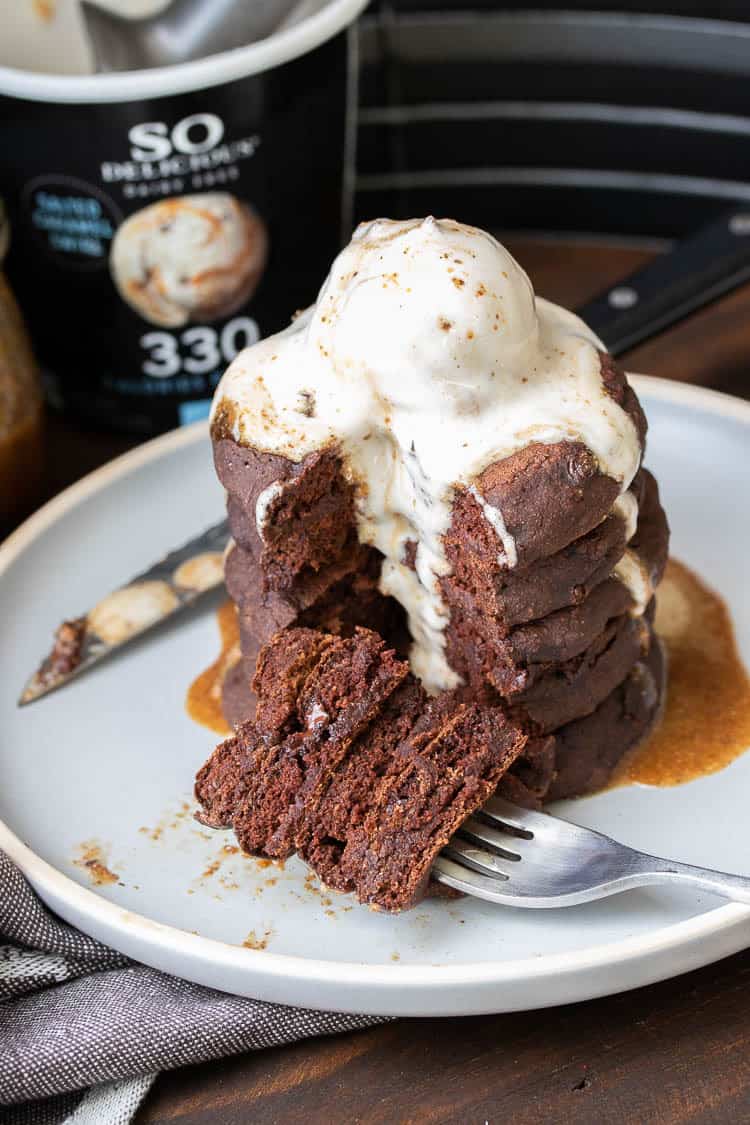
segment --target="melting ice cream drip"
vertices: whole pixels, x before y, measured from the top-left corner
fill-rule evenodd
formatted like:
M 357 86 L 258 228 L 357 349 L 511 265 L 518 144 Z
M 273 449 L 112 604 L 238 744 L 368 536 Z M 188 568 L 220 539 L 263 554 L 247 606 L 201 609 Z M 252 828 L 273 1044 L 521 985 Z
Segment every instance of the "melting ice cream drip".
M 641 616 L 645 611 L 654 593 L 653 586 L 647 567 L 635 551 L 627 549 L 615 567 L 613 573 L 627 588 L 633 600 L 633 607 L 630 613 L 634 616 Z
M 468 490 L 480 506 L 486 520 L 494 529 L 503 548 L 503 554 L 499 559 L 500 564 L 511 569 L 517 565 L 518 555 L 515 540 L 508 530 L 502 515 L 498 508 L 492 506 L 481 495 L 473 484 Z
M 634 549 L 628 548 L 614 568 L 613 575 L 625 585 L 633 599 L 632 616 L 641 616 L 645 611 L 654 593 L 654 585 L 646 565 Z M 638 520 L 638 503 L 632 491 L 628 490 L 617 496 L 611 511 L 621 517 L 625 524 L 626 543 L 630 543 L 636 532 Z
M 625 540 L 628 544 L 635 534 L 637 527 L 639 510 L 637 499 L 631 490 L 626 490 L 615 499 L 611 511 L 622 519 L 625 525 Z
M 456 486 L 472 488 L 503 548 L 505 566 L 514 564 L 515 546 L 501 513 L 477 493 L 476 480 L 486 467 L 533 442 L 581 441 L 593 452 L 602 471 L 628 488 L 639 466 L 641 448 L 632 420 L 605 390 L 600 374 L 599 341 L 576 316 L 534 296 L 529 279 L 511 256 L 490 234 L 455 222 L 431 219 L 400 222 L 381 220 L 361 225 L 334 263 L 315 306 L 286 331 L 244 351 L 232 364 L 216 392 L 214 411 L 226 403 L 237 441 L 299 462 L 310 453 L 335 442 L 347 476 L 356 485 L 358 536 L 384 553 L 381 587 L 401 601 L 410 619 L 413 670 L 435 691 L 458 682 L 445 657 L 445 627 L 450 616 L 440 594 L 439 578 L 450 571 L 443 547 Z M 413 570 L 406 564 L 405 547 L 409 539 L 417 543 Z M 305 414 L 303 390 L 314 395 L 315 415 Z
M 258 534 L 261 540 L 265 540 L 265 530 L 269 514 L 269 509 L 274 500 L 283 492 L 284 487 L 281 481 L 275 481 L 265 488 L 259 495 L 256 502 L 255 517 Z

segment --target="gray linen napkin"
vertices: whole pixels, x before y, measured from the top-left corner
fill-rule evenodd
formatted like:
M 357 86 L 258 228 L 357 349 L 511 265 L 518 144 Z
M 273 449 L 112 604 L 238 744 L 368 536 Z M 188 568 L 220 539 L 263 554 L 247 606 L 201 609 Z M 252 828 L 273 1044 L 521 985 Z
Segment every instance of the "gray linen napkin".
M 295 1008 L 232 996 L 178 979 L 133 962 L 70 927 L 47 910 L 10 859 L 0 851 L 0 1124 L 7 1125 L 124 1125 L 131 1120 L 159 1071 L 254 1049 L 290 1043 L 305 1037 L 357 1030 L 383 1021 L 378 1017 L 342 1015 Z

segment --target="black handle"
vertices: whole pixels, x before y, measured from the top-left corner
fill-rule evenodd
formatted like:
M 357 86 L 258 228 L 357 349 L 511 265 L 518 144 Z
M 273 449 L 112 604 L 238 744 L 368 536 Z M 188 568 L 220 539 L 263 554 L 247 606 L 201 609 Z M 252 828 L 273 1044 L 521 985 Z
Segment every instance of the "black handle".
M 750 210 L 738 207 L 702 228 L 694 235 L 677 243 L 674 248 L 620 282 L 579 310 L 579 315 L 600 337 L 612 355 L 620 354 L 750 279 Z

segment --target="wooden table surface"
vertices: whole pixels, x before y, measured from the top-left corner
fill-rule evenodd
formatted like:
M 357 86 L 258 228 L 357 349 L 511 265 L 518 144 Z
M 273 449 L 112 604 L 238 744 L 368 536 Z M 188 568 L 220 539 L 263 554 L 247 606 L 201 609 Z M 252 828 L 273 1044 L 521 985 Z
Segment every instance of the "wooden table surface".
M 160 1076 L 137 1118 L 138 1125 L 233 1125 L 430 1122 L 497 1123 L 510 1119 L 515 1125 L 546 1123 L 677 1123 L 733 1125 L 750 1119 L 750 950 L 693 974 L 627 994 L 555 1009 L 510 1015 L 436 1020 L 399 1020 L 367 1031 L 211 1062 Z M 750 285 L 624 357 L 628 369 L 704 384 L 750 398 Z M 574 307 L 649 259 L 654 248 L 577 242 L 508 239 L 541 294 Z M 50 460 L 43 499 L 135 443 L 128 437 L 86 431 L 65 420 L 52 417 L 49 429 Z

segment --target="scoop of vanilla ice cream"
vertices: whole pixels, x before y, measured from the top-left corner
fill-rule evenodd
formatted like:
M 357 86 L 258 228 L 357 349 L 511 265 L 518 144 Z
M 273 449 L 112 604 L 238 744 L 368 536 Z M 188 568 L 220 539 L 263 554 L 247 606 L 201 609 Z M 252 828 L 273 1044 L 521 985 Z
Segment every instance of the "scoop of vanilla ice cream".
M 310 341 L 345 379 L 365 379 L 383 396 L 402 409 L 423 410 L 428 402 L 451 411 L 480 406 L 493 392 L 493 379 L 529 366 L 538 342 L 538 327 L 532 285 L 524 272 L 504 247 L 485 232 L 450 221 L 430 219 L 399 222 L 380 220 L 360 226 L 336 261 L 320 293 L 310 328 Z

